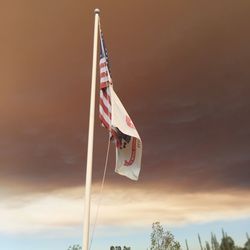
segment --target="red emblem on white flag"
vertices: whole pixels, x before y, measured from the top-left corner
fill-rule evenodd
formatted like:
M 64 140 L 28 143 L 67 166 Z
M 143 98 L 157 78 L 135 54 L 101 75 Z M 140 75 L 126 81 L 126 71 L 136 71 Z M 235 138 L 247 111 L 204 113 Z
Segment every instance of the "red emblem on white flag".
M 130 117 L 128 116 L 126 116 L 126 122 L 129 127 L 135 129 L 135 127 Z
M 124 166 L 130 166 L 134 163 L 136 155 L 136 138 L 133 137 L 132 140 L 132 142 L 131 155 L 129 160 L 125 160 L 124 162 Z

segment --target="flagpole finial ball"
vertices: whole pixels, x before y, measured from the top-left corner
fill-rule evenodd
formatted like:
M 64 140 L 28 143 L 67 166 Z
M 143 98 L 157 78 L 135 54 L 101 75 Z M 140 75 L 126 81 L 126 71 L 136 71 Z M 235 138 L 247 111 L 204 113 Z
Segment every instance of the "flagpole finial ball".
M 95 14 L 99 14 L 100 12 L 100 11 L 97 7 L 94 11 Z

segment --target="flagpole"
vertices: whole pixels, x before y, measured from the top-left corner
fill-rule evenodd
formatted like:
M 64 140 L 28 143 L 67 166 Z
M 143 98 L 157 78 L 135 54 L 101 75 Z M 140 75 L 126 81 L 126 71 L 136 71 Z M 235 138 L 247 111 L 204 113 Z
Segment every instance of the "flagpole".
M 98 31 L 99 15 L 100 11 L 99 9 L 95 9 L 94 13 L 95 13 L 94 35 L 93 48 L 93 57 L 92 72 L 91 91 L 90 106 L 89 121 L 89 129 L 88 138 L 87 161 L 86 171 L 85 192 L 84 214 L 83 233 L 83 250 L 88 250 L 89 248 L 89 237 L 90 215 L 90 207 L 91 193 L 92 171 L 93 151 L 94 129 L 95 104 L 96 79 L 97 57 L 97 49 L 98 35 Z

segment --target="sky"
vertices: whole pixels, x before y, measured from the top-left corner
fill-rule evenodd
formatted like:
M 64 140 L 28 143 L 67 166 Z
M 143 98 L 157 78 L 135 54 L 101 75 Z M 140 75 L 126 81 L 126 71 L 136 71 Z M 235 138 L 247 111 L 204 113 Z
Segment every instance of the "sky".
M 210 239 L 210 233 L 215 232 L 220 240 L 222 228 L 235 239 L 236 244 L 243 245 L 246 240 L 245 236 L 250 224 L 250 153 L 250 83 L 250 52 L 249 17 L 250 5 L 248 1 L 179 1 L 160 0 L 154 1 L 76 0 L 14 1 L 1 1 L 0 16 L 0 161 L 0 249 L 17 250 L 62 250 L 73 244 L 81 244 L 84 202 L 84 193 L 93 39 L 94 9 L 98 7 L 101 11 L 101 23 L 110 60 L 114 88 L 130 115 L 143 141 L 142 167 L 138 183 L 114 173 L 115 157 L 114 146 L 112 147 L 100 209 L 91 249 L 96 250 L 114 245 L 127 245 L 139 250 L 149 248 L 152 222 L 158 221 L 175 235 L 185 249 L 185 238 L 194 250 L 199 249 L 197 236 L 199 232 L 203 241 Z M 101 127 L 96 111 L 93 172 L 92 223 L 96 213 L 108 139 L 107 131 Z

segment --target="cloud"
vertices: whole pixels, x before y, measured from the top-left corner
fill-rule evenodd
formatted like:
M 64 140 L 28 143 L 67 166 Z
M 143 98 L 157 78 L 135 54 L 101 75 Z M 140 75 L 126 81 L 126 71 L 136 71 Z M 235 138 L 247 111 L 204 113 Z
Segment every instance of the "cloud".
M 97 223 L 99 227 L 111 226 L 128 227 L 126 226 L 144 227 L 148 227 L 152 222 L 157 221 L 170 226 L 179 226 L 191 223 L 199 223 L 215 221 L 217 220 L 247 218 L 250 216 L 250 209 L 249 192 L 236 191 L 232 190 L 221 192 L 214 192 L 208 193 L 204 192 L 190 193 L 174 193 L 167 190 L 159 192 L 158 190 L 147 187 L 140 189 L 127 187 L 126 189 L 111 185 L 106 185 L 104 191 L 101 202 Z M 27 234 L 52 230 L 64 230 L 64 234 L 70 234 L 73 229 L 82 225 L 83 217 L 83 191 L 82 187 L 58 190 L 48 193 L 42 193 L 3 197 L 1 199 L 0 211 L 1 219 L 0 232 L 9 234 L 24 233 Z M 98 195 L 99 185 L 93 185 L 92 210 L 92 223 L 93 223 L 100 196 Z

